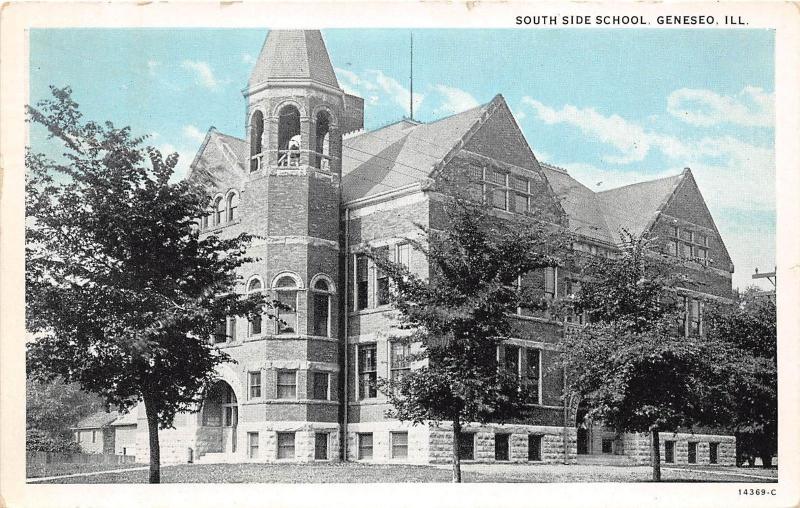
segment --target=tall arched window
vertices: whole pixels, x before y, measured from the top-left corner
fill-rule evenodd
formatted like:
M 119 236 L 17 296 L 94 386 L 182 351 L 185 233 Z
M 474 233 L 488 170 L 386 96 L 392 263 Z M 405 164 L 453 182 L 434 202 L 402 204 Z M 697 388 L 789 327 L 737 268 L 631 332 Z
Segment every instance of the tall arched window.
M 223 224 L 223 221 L 225 217 L 225 204 L 221 195 L 220 197 L 216 198 L 214 203 L 214 214 L 215 216 L 214 221 L 214 225 L 219 225 Z
M 330 321 L 331 313 L 331 296 L 333 293 L 333 286 L 326 277 L 321 276 L 312 284 L 312 310 L 313 314 L 312 333 L 316 336 L 330 337 L 331 333 L 331 325 Z
M 231 191 L 228 196 L 227 201 L 227 221 L 230 222 L 234 221 L 237 217 L 237 211 L 239 204 L 239 197 L 237 192 Z
M 260 169 L 261 164 L 262 142 L 264 123 L 263 113 L 257 109 L 251 116 L 250 127 L 250 150 L 251 162 L 250 168 L 252 172 Z
M 211 214 L 210 213 L 206 213 L 201 217 L 200 222 L 201 231 L 202 230 L 208 229 L 209 225 L 209 219 Z
M 315 121 L 316 128 L 315 137 L 315 167 L 320 169 L 329 170 L 330 142 L 330 124 L 331 120 L 329 114 L 325 111 L 320 111 L 317 115 Z
M 285 167 L 294 167 L 299 166 L 301 144 L 300 121 L 300 114 L 297 108 L 292 105 L 287 105 L 282 108 L 279 113 L 278 146 L 278 166 Z
M 260 314 L 249 316 L 248 321 L 248 336 L 260 335 L 262 332 L 262 319 Z M 247 293 L 250 294 L 261 292 L 263 288 L 262 285 L 261 280 L 257 278 L 253 278 L 248 284 L 247 289 Z
M 280 307 L 276 309 L 277 319 L 277 334 L 292 334 L 297 333 L 297 307 L 298 283 L 291 275 L 285 275 L 278 278 L 275 283 L 273 289 L 275 293 L 275 300 L 279 301 Z

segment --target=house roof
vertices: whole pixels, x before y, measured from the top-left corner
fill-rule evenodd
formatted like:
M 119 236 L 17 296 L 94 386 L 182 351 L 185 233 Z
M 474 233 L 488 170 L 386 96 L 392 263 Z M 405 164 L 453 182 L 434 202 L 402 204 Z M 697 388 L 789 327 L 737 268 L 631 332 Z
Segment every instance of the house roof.
M 99 411 L 84 418 L 77 423 L 73 428 L 76 429 L 96 429 L 105 427 L 112 423 L 119 417 L 119 413 L 116 411 L 107 412 L 103 411 Z
M 689 170 L 684 170 L 681 174 L 638 183 L 604 191 L 597 193 L 597 197 L 603 209 L 605 219 L 615 239 L 618 235 L 620 230 L 624 229 L 635 235 L 640 235 L 648 229 Z
M 263 45 L 248 82 L 250 88 L 269 82 L 304 81 L 313 81 L 339 89 L 338 82 L 328 55 L 320 30 L 270 30 Z
M 405 119 L 376 130 L 361 133 L 343 140 L 342 183 L 342 195 L 345 202 L 392 190 L 414 183 L 426 181 L 440 162 L 447 156 L 481 119 L 495 102 L 503 99 L 498 97 L 488 103 L 430 123 L 421 123 Z
M 129 411 L 129 412 L 119 415 L 119 417 L 111 423 L 111 426 L 117 427 L 116 426 L 137 425 L 137 413 L 134 411 Z
M 604 243 L 613 244 L 614 238 L 604 216 L 604 210 L 597 197 L 596 193 L 570 176 L 566 170 L 546 163 L 540 162 L 545 175 L 568 217 L 570 230 L 574 233 L 582 235 Z

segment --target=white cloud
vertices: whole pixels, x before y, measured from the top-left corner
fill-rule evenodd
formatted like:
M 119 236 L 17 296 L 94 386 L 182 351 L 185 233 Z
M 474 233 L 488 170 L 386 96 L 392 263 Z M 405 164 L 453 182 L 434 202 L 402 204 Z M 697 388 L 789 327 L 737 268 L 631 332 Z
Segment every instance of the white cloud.
M 526 112 L 522 109 L 518 109 L 516 110 L 512 110 L 512 114 L 516 119 L 518 123 L 519 123 L 527 117 L 527 116 Z
M 478 101 L 469 93 L 461 89 L 440 84 L 438 84 L 433 87 L 438 94 L 442 96 L 442 104 L 433 110 L 435 115 L 442 115 L 458 113 L 475 107 L 479 105 Z
M 667 110 L 669 114 L 689 124 L 700 126 L 709 126 L 727 123 L 745 126 L 774 127 L 774 94 L 766 93 L 762 88 L 748 86 L 734 96 L 722 95 L 707 89 L 693 89 L 683 88 L 672 92 L 667 98 Z
M 175 172 L 170 180 L 174 182 L 184 179 L 188 174 L 189 167 L 197 151 L 186 147 L 177 147 L 170 143 L 164 143 L 156 147 L 161 153 L 164 158 L 173 153 L 178 153 L 178 162 L 175 168 Z
M 254 63 L 255 63 L 255 59 L 252 55 L 248 53 L 244 53 L 243 55 L 242 53 L 242 63 L 250 65 Z
M 383 92 L 394 102 L 401 107 L 409 115 L 409 100 L 411 96 L 410 90 L 399 83 L 398 81 L 378 70 L 369 70 L 367 73 Z M 424 98 L 424 94 L 416 92 L 413 95 L 413 101 L 414 109 L 418 110 Z
M 611 145 L 619 151 L 620 155 L 607 155 L 602 158 L 608 162 L 616 164 L 624 164 L 643 160 L 652 148 L 658 148 L 663 152 L 679 158 L 688 156 L 688 148 L 676 138 L 669 136 L 647 131 L 640 125 L 628 121 L 616 114 L 604 116 L 592 108 L 581 108 L 571 105 L 565 105 L 559 110 L 548 106 L 533 98 L 527 96 L 522 99 L 523 103 L 533 108 L 539 119 L 548 124 L 555 124 L 564 123 L 576 127 L 588 136 L 598 141 Z
M 206 134 L 193 125 L 185 125 L 182 129 L 182 133 L 183 137 L 193 142 L 201 143 L 205 140 Z
M 200 85 L 211 90 L 215 90 L 219 88 L 220 82 L 215 76 L 213 71 L 208 63 L 202 61 L 184 60 L 182 63 L 182 67 L 195 75 L 196 82 Z

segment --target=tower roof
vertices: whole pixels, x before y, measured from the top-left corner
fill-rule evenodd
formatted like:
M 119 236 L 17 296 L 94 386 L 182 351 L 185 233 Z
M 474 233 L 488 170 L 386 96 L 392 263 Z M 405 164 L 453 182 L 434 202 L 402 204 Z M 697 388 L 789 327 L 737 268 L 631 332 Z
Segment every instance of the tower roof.
M 263 83 L 293 81 L 312 81 L 337 88 L 339 87 L 324 41 L 319 30 L 270 30 L 267 36 L 249 80 L 248 87 L 252 88 Z

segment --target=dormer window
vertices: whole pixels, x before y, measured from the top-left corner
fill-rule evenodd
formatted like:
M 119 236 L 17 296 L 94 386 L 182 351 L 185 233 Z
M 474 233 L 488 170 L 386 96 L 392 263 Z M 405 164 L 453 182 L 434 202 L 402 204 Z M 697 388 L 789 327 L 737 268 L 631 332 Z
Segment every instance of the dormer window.
M 302 140 L 300 130 L 300 115 L 298 109 L 292 105 L 287 105 L 280 110 L 279 117 L 278 142 L 278 167 L 298 167 L 300 164 L 300 153 L 302 145 Z

